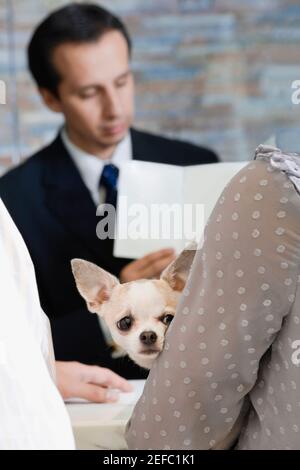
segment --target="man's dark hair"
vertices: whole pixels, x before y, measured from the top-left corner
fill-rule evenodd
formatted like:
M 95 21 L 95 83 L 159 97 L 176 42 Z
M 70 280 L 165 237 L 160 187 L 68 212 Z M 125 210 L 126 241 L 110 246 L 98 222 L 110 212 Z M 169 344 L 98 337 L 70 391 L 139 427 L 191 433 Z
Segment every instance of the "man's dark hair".
M 58 46 L 66 42 L 79 43 L 94 42 L 107 32 L 114 30 L 119 31 L 124 37 L 128 46 L 129 56 L 131 52 L 131 41 L 129 35 L 125 26 L 119 18 L 100 6 L 92 4 L 85 4 L 71 3 L 53 12 L 40 23 L 34 32 L 28 46 L 28 63 L 30 71 L 38 87 L 45 88 L 52 92 L 56 96 L 58 96 L 57 88 L 61 79 L 52 62 L 53 51 Z

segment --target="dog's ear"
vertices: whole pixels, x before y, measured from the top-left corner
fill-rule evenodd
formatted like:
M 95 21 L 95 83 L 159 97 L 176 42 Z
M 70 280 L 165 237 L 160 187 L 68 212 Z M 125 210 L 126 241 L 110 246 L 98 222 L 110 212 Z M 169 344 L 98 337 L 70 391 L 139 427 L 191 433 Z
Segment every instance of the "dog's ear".
M 119 282 L 117 278 L 93 263 L 80 259 L 74 259 L 70 262 L 78 291 L 85 300 L 89 311 L 93 313 L 99 313 L 99 308 L 103 302 L 109 300 L 112 290 Z
M 172 289 L 180 292 L 184 289 L 194 257 L 197 249 L 197 243 L 193 241 L 186 247 L 170 265 L 165 268 L 160 277 L 160 278 L 168 283 Z

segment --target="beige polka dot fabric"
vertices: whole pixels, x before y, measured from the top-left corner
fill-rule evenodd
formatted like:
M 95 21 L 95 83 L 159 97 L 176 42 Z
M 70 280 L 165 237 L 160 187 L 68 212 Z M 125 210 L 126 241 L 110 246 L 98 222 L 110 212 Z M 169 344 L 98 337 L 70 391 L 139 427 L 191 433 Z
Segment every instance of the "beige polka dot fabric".
M 296 173 L 293 181 L 287 169 L 283 170 L 273 164 L 273 151 L 265 152 L 261 147 L 256 159 L 234 177 L 219 199 L 205 229 L 203 246 L 197 252 L 188 281 L 173 321 L 166 336 L 165 347 L 151 371 L 142 396 L 135 409 L 127 430 L 127 441 L 130 449 L 207 449 L 231 446 L 232 429 L 242 420 L 242 428 L 238 430 L 237 449 L 300 449 L 300 272 L 300 196 L 295 185 Z M 283 156 L 281 161 L 286 162 L 288 158 Z

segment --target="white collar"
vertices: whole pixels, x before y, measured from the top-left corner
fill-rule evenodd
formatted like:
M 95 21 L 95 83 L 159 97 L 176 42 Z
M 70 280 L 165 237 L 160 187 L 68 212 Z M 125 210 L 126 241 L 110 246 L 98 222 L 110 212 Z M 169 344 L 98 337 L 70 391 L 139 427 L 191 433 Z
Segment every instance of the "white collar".
M 118 167 L 122 162 L 132 160 L 132 145 L 130 133 L 128 132 L 121 142 L 117 146 L 112 156 L 109 160 L 103 160 L 100 158 L 88 153 L 81 149 L 70 140 L 65 127 L 62 128 L 61 135 L 62 140 L 81 176 L 84 183 L 88 189 L 97 207 L 99 203 L 99 182 L 103 168 L 105 164 L 112 163 Z

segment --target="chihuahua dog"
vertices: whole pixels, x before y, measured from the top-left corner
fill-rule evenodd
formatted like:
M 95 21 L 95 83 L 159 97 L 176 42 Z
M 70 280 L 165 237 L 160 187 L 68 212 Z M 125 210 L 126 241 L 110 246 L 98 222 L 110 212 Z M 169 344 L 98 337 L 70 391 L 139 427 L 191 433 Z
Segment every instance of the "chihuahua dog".
M 78 290 L 81 295 L 85 300 L 89 311 L 97 314 L 104 319 L 114 341 L 119 346 L 128 354 L 131 359 L 143 368 L 150 369 L 155 359 L 163 349 L 165 334 L 174 316 L 180 295 L 185 285 L 196 250 L 196 243 L 192 243 L 163 271 L 159 279 L 143 279 L 121 284 L 117 278 L 101 268 L 90 262 L 79 259 L 72 259 L 71 264 L 73 273 Z

